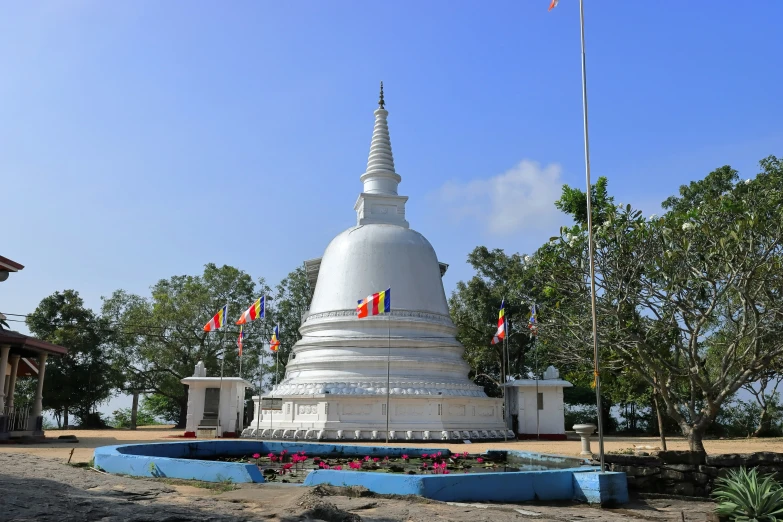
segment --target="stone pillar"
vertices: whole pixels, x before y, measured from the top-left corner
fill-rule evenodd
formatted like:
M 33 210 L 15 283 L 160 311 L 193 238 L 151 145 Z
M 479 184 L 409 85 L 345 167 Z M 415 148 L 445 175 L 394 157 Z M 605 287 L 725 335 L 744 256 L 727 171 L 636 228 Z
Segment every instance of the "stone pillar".
M 45 366 L 47 358 L 47 353 L 40 353 L 38 359 L 38 367 L 39 365 L 38 378 L 33 409 L 31 413 L 28 425 L 28 429 L 34 432 L 34 435 L 43 435 L 42 424 L 42 395 L 45 372 Z
M 11 372 L 8 390 L 8 394 L 6 402 L 9 409 L 12 409 L 14 406 L 14 397 L 16 381 L 17 379 L 18 367 L 20 359 L 20 355 L 10 355 L 11 367 Z
M 0 346 L 0 416 L 4 415 L 5 401 L 5 380 L 10 349 L 10 345 Z

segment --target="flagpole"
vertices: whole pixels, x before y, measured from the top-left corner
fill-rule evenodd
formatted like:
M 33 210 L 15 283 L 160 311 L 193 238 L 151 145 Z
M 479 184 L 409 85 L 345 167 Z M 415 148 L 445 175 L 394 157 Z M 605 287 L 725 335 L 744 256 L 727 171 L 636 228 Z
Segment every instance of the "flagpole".
M 537 432 L 537 440 L 540 440 L 540 419 L 539 396 L 539 369 L 538 362 L 537 343 L 535 339 L 535 331 L 533 334 L 535 354 L 535 371 L 536 393 L 536 410 Z
M 224 373 L 225 351 L 226 330 L 225 326 L 225 322 L 226 318 L 224 316 L 223 335 L 223 339 L 221 345 L 222 351 L 220 375 L 220 379 L 218 399 L 218 408 L 217 417 L 218 431 L 220 431 L 222 437 L 221 419 L 220 410 L 221 412 L 221 407 L 222 385 Z
M 387 343 L 388 341 L 387 350 L 387 382 L 386 391 L 387 389 L 386 398 L 386 442 L 388 445 L 389 439 L 389 431 L 390 409 L 390 357 L 391 353 L 390 334 L 390 329 L 391 311 L 390 309 L 387 318 L 387 324 L 388 332 Z
M 501 387 L 504 406 L 504 441 L 507 442 L 508 424 L 508 418 L 509 414 L 508 409 L 505 381 L 506 370 L 505 345 L 505 339 L 507 336 L 505 311 L 503 312 L 503 318 L 504 336 L 501 343 Z M 504 310 L 504 298 L 503 296 L 501 306 Z
M 600 469 L 601 473 L 605 471 L 603 427 L 600 387 L 599 360 L 596 308 L 595 271 L 592 217 L 592 196 L 590 170 L 589 139 L 588 128 L 588 112 L 586 66 L 585 43 L 584 14 L 583 0 L 580 0 L 580 22 L 581 44 L 582 76 L 583 117 L 584 129 L 584 143 L 587 192 L 586 194 L 587 208 L 588 242 L 590 273 L 592 326 L 594 361 L 594 379 L 596 395 Z
M 263 384 L 263 366 L 264 362 L 263 341 L 262 343 L 260 357 L 261 359 L 259 381 L 258 394 L 259 400 L 257 404 L 256 412 L 257 416 L 256 436 L 256 440 L 259 440 L 260 436 L 260 431 L 261 401 L 262 403 L 261 396 Z
M 504 375 L 504 387 L 507 388 L 508 380 L 510 373 L 510 350 L 509 346 L 510 340 L 510 333 L 508 317 L 504 314 L 505 330 L 505 335 L 504 339 L 506 363 L 506 371 Z M 513 425 L 512 420 L 512 414 L 510 410 L 511 397 L 507 393 L 508 409 L 509 409 L 506 421 L 506 430 L 510 430 Z

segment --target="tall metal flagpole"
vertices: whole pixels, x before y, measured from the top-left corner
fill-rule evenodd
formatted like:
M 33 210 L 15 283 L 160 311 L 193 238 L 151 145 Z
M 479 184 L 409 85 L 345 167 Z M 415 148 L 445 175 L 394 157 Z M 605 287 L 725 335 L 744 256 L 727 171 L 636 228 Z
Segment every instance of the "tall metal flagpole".
M 584 14 L 583 0 L 580 0 L 581 57 L 582 61 L 582 86 L 585 160 L 587 193 L 586 191 L 587 209 L 588 241 L 590 272 L 592 324 L 594 361 L 594 378 L 598 418 L 599 457 L 601 473 L 605 471 L 603 427 L 600 387 L 599 358 L 597 330 L 596 305 L 595 271 L 592 214 L 590 164 L 588 122 L 588 112 L 586 66 L 585 45 Z
M 390 409 L 390 357 L 391 353 L 390 332 L 390 327 L 391 311 L 390 309 L 387 318 L 387 326 L 388 330 L 387 343 L 388 341 L 387 350 L 387 382 L 386 391 L 387 389 L 386 398 L 386 442 L 388 445 L 389 439 L 389 431 Z
M 257 404 L 256 419 L 256 440 L 260 439 L 260 434 L 261 428 L 260 424 L 261 408 L 261 402 L 262 404 L 261 396 L 263 384 L 263 366 L 264 362 L 263 341 L 262 342 L 260 356 L 261 360 L 260 367 L 258 394 L 259 400 Z
M 222 351 L 220 375 L 220 379 L 218 399 L 218 408 L 217 417 L 218 431 L 222 434 L 220 414 L 221 401 L 222 389 L 222 385 L 224 372 L 225 352 L 226 331 L 227 309 L 227 305 L 226 305 L 224 313 L 223 323 L 222 327 L 223 331 L 223 339 L 221 345 Z
M 501 343 L 501 384 L 504 406 L 504 441 L 507 441 L 509 412 L 508 409 L 508 399 L 506 391 L 506 373 L 507 367 L 505 345 L 505 338 L 507 337 L 508 333 L 506 329 L 506 321 L 505 310 L 503 314 L 504 337 Z M 502 306 L 504 311 L 504 296 L 502 299 Z
M 540 440 L 540 418 L 539 395 L 539 371 L 538 360 L 537 345 L 536 336 L 533 332 L 533 340 L 535 352 L 535 371 L 536 393 L 536 411 L 537 433 L 537 440 Z

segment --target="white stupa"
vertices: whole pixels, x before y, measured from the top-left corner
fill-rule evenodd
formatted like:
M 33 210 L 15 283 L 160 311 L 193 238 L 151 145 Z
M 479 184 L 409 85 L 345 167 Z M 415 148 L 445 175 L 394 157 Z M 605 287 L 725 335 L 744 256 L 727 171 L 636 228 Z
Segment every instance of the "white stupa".
M 284 379 L 265 396 L 282 398 L 282 410 L 258 409 L 260 398 L 256 396 L 256 417 L 242 435 L 249 437 L 327 440 L 385 440 L 387 433 L 387 362 L 389 385 L 389 440 L 503 439 L 502 399 L 490 398 L 467 378 L 469 367 L 462 357 L 464 348 L 455 338 L 456 329 L 451 320 L 441 278 L 449 265 L 439 263 L 435 251 L 425 237 L 410 228 L 405 218 L 406 196 L 397 195 L 401 176 L 395 172 L 382 86 L 366 171 L 360 178 L 364 185 L 355 205 L 357 224 L 335 237 L 327 247 L 323 257 L 305 263 L 314 292 L 310 308 L 300 328 L 302 339 L 294 346 Z M 356 306 L 358 299 L 391 288 L 391 313 L 358 319 Z

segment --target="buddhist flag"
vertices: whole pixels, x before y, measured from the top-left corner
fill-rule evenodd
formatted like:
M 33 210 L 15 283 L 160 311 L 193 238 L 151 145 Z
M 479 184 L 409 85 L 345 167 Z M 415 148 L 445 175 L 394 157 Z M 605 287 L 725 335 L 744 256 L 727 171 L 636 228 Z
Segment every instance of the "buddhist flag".
M 385 291 L 373 294 L 362 300 L 358 300 L 357 311 L 358 318 L 363 318 L 369 315 L 377 315 L 385 313 L 390 313 L 390 288 Z
M 243 340 L 245 336 L 245 334 L 243 330 L 243 326 L 240 326 L 239 335 L 237 341 L 238 348 L 239 350 L 239 354 L 240 358 L 242 356 L 243 346 Z
M 224 326 L 227 316 L 227 312 L 228 304 L 221 308 L 209 322 L 205 325 L 203 329 L 207 332 L 220 329 Z
M 528 328 L 534 333 L 536 333 L 538 324 L 537 321 L 537 312 L 535 303 L 532 305 Z
M 240 325 L 245 324 L 256 319 L 265 317 L 265 296 L 263 296 L 255 301 L 242 315 L 236 323 L 236 324 Z
M 499 311 L 498 326 L 496 333 L 493 338 L 491 344 L 496 344 L 500 342 L 505 338 L 506 334 L 505 309 L 504 311 L 504 300 L 502 300 L 501 306 Z
M 559 1 L 560 0 L 552 0 L 551 2 L 548 10 L 550 11 L 556 7 L 558 5 Z
M 273 330 L 273 334 L 270 341 L 270 348 L 272 352 L 277 352 L 280 346 L 279 335 L 279 325 L 276 325 Z

